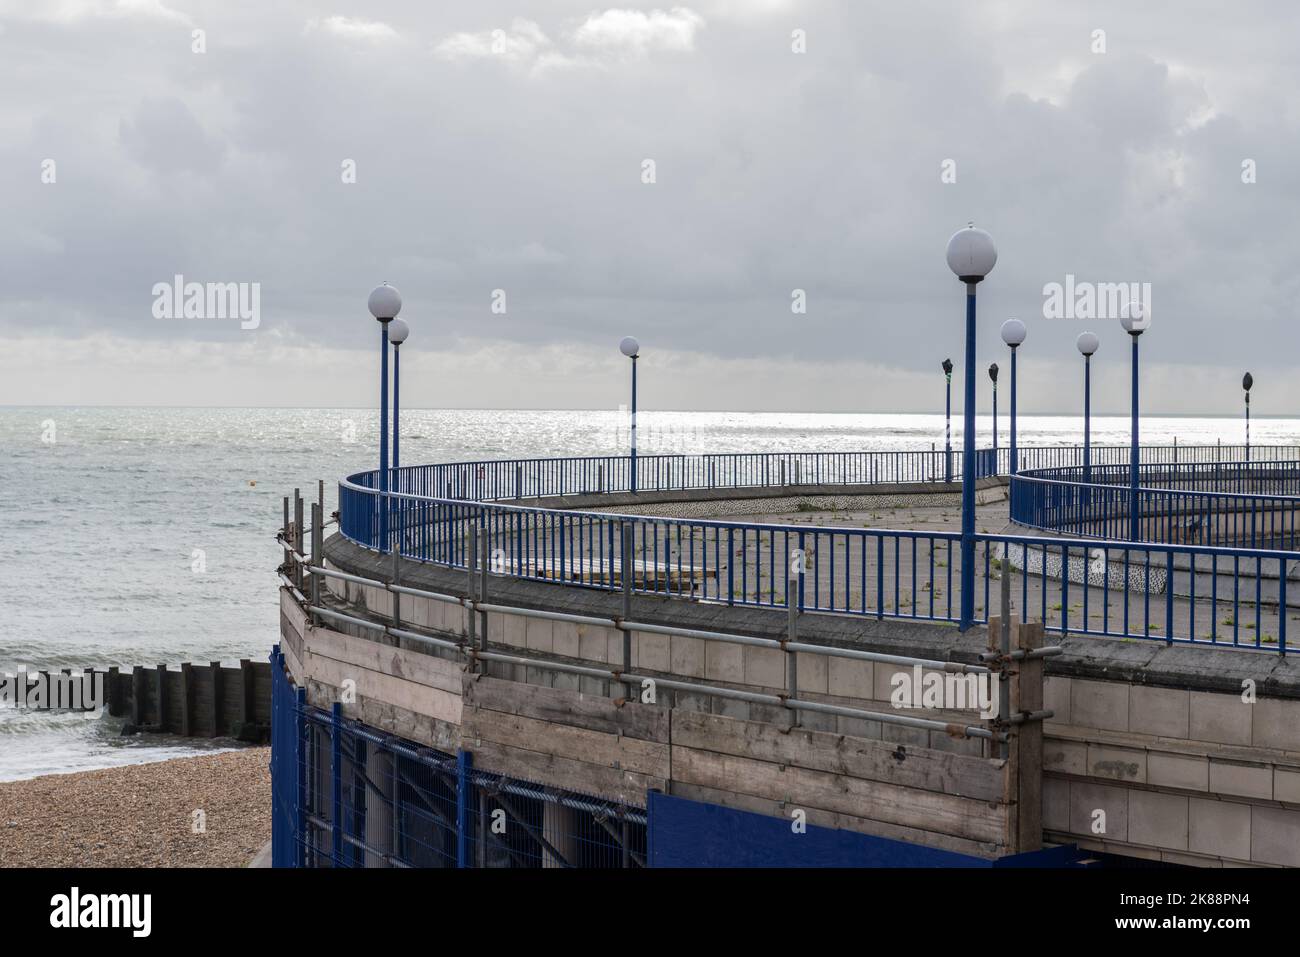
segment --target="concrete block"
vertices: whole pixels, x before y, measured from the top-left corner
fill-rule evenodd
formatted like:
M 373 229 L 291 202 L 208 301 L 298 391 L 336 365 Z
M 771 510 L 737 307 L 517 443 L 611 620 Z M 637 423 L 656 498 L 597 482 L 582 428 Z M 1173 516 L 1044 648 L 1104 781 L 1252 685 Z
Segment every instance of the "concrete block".
M 1070 708 L 1072 724 L 1079 727 L 1088 727 L 1106 730 L 1125 731 L 1129 730 L 1129 685 L 1121 683 L 1077 679 L 1071 679 L 1071 697 Z
M 776 649 L 751 646 L 742 646 L 742 656 L 744 660 L 744 679 L 746 684 L 762 686 L 771 689 L 785 689 L 787 685 L 786 666 L 786 653 Z
M 701 639 L 673 636 L 670 645 L 670 670 L 674 675 L 687 678 L 701 678 L 706 675 L 704 643 Z
M 799 714 L 799 725 L 805 729 L 817 731 L 833 732 L 837 731 L 837 724 L 838 716 L 826 713 L 802 711 Z
M 577 625 L 570 622 L 552 622 L 552 649 L 555 654 L 573 658 L 580 658 L 580 642 Z
M 1077 781 L 1070 781 L 1070 832 L 1096 840 L 1128 842 L 1128 797 L 1130 790 L 1124 787 Z
M 1271 766 L 1232 762 L 1211 758 L 1209 778 L 1210 790 L 1215 793 L 1266 799 L 1272 799 L 1272 789 L 1273 775 Z
M 1184 739 L 1188 737 L 1190 717 L 1190 692 L 1185 689 L 1173 689 L 1139 686 L 1131 686 L 1129 697 L 1130 710 L 1129 717 L 1129 728 L 1130 732 Z
M 505 616 L 501 614 L 488 614 L 488 639 L 489 643 L 502 644 L 505 642 Z
M 598 663 L 608 663 L 608 656 L 609 634 L 613 629 L 598 626 L 586 625 L 577 625 L 577 631 L 579 646 L 579 657 L 589 662 Z
M 1251 859 L 1256 862 L 1293 867 L 1300 866 L 1300 811 L 1281 808 L 1259 806 L 1252 808 L 1251 839 Z
M 742 646 L 718 641 L 706 641 L 705 646 L 705 677 L 709 680 L 739 683 L 744 683 L 744 662 L 742 652 Z
M 1071 723 L 1070 710 L 1071 678 L 1055 676 L 1044 676 L 1044 707 L 1054 712 L 1054 716 L 1045 722 L 1045 727 L 1050 727 L 1055 724 L 1067 725 Z
M 553 679 L 552 687 L 558 690 L 580 691 L 581 687 L 580 676 L 576 674 L 556 672 Z
M 894 675 L 903 674 L 910 683 L 912 679 L 912 669 L 908 667 L 881 663 L 874 669 L 874 686 L 873 697 L 875 701 L 889 703 L 894 689 Z
M 838 733 L 850 736 L 871 739 L 879 739 L 881 734 L 881 723 L 869 719 L 838 716 L 836 729 Z
M 402 616 L 404 622 L 415 628 L 425 628 L 429 627 L 430 607 L 431 600 L 403 595 L 401 604 Z
M 553 622 L 547 620 L 528 618 L 525 627 L 526 647 L 530 650 L 550 653 L 553 649 Z
M 834 657 L 828 657 L 828 694 L 862 700 L 870 700 L 873 694 L 874 682 L 874 671 L 873 662 Z
M 585 695 L 599 697 L 609 697 L 609 681 L 591 676 L 579 675 L 580 681 L 578 690 Z
M 1070 830 L 1070 782 L 1058 778 L 1044 777 L 1042 781 L 1043 817 L 1044 829 L 1064 832 Z
M 1252 714 L 1252 735 L 1251 742 L 1253 746 L 1300 752 L 1300 701 L 1288 699 L 1261 698 L 1251 707 Z
M 828 668 L 826 656 L 802 652 L 797 654 L 798 684 L 798 692 L 803 693 L 828 694 Z
M 1143 750 L 1095 744 L 1089 742 L 1087 750 L 1087 772 L 1089 776 L 1126 782 L 1145 783 L 1147 776 L 1147 753 Z
M 750 702 L 720 697 L 713 697 L 712 702 L 712 713 L 723 716 L 747 720 L 751 718 Z
M 1205 757 L 1177 754 L 1166 752 L 1152 751 L 1147 754 L 1147 783 L 1158 786 L 1206 792 L 1209 787 L 1209 759 Z
M 504 615 L 505 622 L 504 627 L 504 640 L 507 645 L 522 648 L 527 647 L 526 634 L 526 619 L 521 616 L 513 615 Z
M 1250 805 L 1194 797 L 1189 799 L 1189 851 L 1244 861 L 1251 860 L 1251 825 L 1252 809 Z
M 633 637 L 635 667 L 639 670 L 667 673 L 670 668 L 670 638 L 666 635 L 636 632 Z
M 1278 766 L 1274 768 L 1274 791 L 1273 796 L 1275 800 L 1295 804 L 1300 804 L 1300 768 L 1289 768 Z
M 1189 832 L 1189 797 L 1184 795 L 1172 795 L 1155 792 L 1132 790 L 1129 795 L 1129 842 L 1183 851 L 1188 850 Z
M 1252 710 L 1254 706 L 1246 703 L 1237 695 L 1191 691 L 1190 696 L 1190 738 L 1194 740 L 1229 744 L 1250 745 L 1253 715 Z
M 1043 770 L 1054 772 L 1081 776 L 1087 774 L 1087 746 L 1086 742 L 1045 738 L 1043 744 Z

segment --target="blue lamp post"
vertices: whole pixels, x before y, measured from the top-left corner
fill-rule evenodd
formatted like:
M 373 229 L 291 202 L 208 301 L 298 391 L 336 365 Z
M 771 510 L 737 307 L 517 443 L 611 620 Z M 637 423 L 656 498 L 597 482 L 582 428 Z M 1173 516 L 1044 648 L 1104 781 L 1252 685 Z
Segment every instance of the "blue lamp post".
M 381 381 L 380 404 L 380 458 L 378 475 L 380 503 L 379 514 L 379 533 L 378 548 L 381 553 L 387 549 L 388 522 L 387 497 L 389 479 L 387 404 L 388 390 L 388 358 L 389 324 L 399 314 L 402 304 L 401 295 L 396 288 L 385 283 L 371 291 L 368 300 L 368 309 L 381 324 Z
M 951 483 L 952 479 L 951 419 L 951 380 L 953 368 L 953 364 L 950 358 L 944 358 L 942 368 L 945 374 L 946 384 L 945 427 L 945 483 Z
M 631 454 L 630 459 L 630 489 L 632 493 L 637 493 L 637 444 L 636 440 L 637 414 L 637 359 L 639 355 L 639 343 L 634 337 L 628 336 L 622 339 L 619 347 L 621 352 L 630 359 L 632 372 L 631 380 L 630 437 Z
M 993 439 L 994 461 L 996 463 L 998 444 L 998 424 L 997 401 L 997 385 L 999 369 L 996 362 L 990 365 L 988 373 L 992 383 L 993 423 Z M 993 470 L 996 471 L 996 464 Z
M 391 492 L 402 493 L 399 459 L 400 430 L 399 426 L 400 368 L 400 346 L 409 336 L 409 327 L 403 318 L 395 318 L 389 324 L 389 341 L 393 347 L 392 432 Z M 394 524 L 393 534 L 396 541 L 393 551 L 395 560 L 401 551 L 404 534 L 400 499 L 393 501 L 391 511 Z
M 976 360 L 976 287 L 994 267 L 998 256 L 990 234 L 970 224 L 950 237 L 945 256 L 950 269 L 966 286 L 966 341 L 962 489 L 960 630 L 968 630 L 974 622 L 975 520 L 975 431 L 974 422 L 976 398 L 975 366 Z
M 1084 478 L 1085 483 L 1091 483 L 1090 430 L 1090 359 L 1099 347 L 1099 339 L 1094 333 L 1085 331 L 1076 338 L 1076 346 L 1085 359 L 1084 418 L 1084 450 L 1083 454 Z
M 1248 371 L 1244 376 L 1242 382 L 1242 386 L 1245 393 L 1245 426 L 1246 448 L 1245 461 L 1250 462 L 1250 391 L 1253 386 L 1253 376 Z
M 1122 311 L 1121 324 L 1132 340 L 1131 387 L 1131 423 L 1129 541 L 1138 541 L 1140 537 L 1139 476 L 1139 336 L 1150 326 L 1150 317 L 1147 310 L 1135 300 Z
M 1016 421 L 1017 407 L 1017 350 L 1026 338 L 1026 326 L 1021 320 L 1012 318 L 1004 322 L 1001 328 L 1001 335 L 1004 342 L 1010 347 L 1011 353 L 1010 437 L 1010 454 L 1009 471 L 1013 476 L 1018 472 L 1018 465 Z
M 409 327 L 405 320 L 398 318 L 391 321 L 389 325 L 389 341 L 393 347 L 393 378 L 392 401 L 393 410 L 392 423 L 392 455 L 393 491 L 400 492 L 398 475 L 400 466 L 399 446 L 400 442 L 399 416 L 400 396 L 400 347 L 406 340 L 409 335 Z

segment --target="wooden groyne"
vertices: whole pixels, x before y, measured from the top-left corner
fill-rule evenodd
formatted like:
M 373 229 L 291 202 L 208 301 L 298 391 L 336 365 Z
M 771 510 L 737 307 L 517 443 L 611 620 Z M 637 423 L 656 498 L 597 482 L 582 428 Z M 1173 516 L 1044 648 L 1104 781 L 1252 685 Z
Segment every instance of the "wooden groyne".
M 237 667 L 227 667 L 216 661 L 205 665 L 185 663 L 174 669 L 163 663 L 152 667 L 136 666 L 127 671 L 116 666 L 105 669 L 18 672 L 32 688 L 39 682 L 81 682 L 78 700 L 86 711 L 100 704 L 111 716 L 127 718 L 123 733 L 153 732 L 195 737 L 232 737 L 243 741 L 263 742 L 269 739 L 271 687 L 270 663 L 242 659 Z

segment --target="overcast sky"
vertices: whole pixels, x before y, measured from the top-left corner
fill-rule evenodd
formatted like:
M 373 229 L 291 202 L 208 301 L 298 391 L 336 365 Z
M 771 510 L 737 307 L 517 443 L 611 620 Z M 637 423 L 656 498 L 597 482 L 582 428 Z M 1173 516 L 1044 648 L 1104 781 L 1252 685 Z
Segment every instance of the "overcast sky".
M 948 236 L 971 219 L 994 235 L 1000 260 L 980 290 L 979 369 L 1008 360 L 997 329 L 1011 315 L 1029 325 L 1021 360 L 1022 411 L 1074 410 L 1082 374 L 1073 339 L 1086 328 L 1100 334 L 1094 407 L 1111 412 L 1128 407 L 1128 341 L 1115 322 L 1043 318 L 1047 282 L 1150 282 L 1153 326 L 1143 338 L 1144 406 L 1154 412 L 1237 412 L 1243 371 L 1255 373 L 1254 412 L 1287 416 L 1300 406 L 1297 223 L 1300 218 L 1300 5 L 1289 3 L 802 2 L 775 0 L 693 0 L 682 6 L 580 2 L 234 2 L 230 0 L 0 0 L 0 404 L 373 405 L 380 333 L 364 307 L 369 288 L 385 280 L 401 289 L 412 334 L 405 351 L 403 403 L 410 406 L 612 408 L 625 400 L 627 365 L 616 346 L 625 333 L 642 340 L 642 406 L 660 409 L 914 411 L 942 408 L 942 358 L 962 364 L 964 292 L 943 261 Z M 154 284 L 185 281 L 260 284 L 257 328 L 226 318 L 157 318 Z M 794 290 L 805 291 L 807 313 L 791 312 Z

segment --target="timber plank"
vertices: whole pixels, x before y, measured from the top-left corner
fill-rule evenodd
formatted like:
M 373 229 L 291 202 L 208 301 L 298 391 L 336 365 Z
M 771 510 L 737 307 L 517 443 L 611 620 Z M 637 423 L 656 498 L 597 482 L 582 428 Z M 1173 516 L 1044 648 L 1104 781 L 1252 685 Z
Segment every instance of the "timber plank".
M 787 730 L 769 723 L 677 709 L 672 712 L 672 744 L 690 748 L 746 757 L 912 788 L 1000 803 L 1005 794 L 1006 762 L 864 738 L 798 728 Z
M 666 779 L 669 773 L 669 747 L 667 743 L 648 742 L 626 736 L 602 732 L 476 707 L 464 709 L 463 722 L 465 740 L 483 740 L 545 753 Z
M 615 734 L 621 732 L 624 736 L 667 744 L 669 740 L 670 716 L 667 708 L 630 702 L 618 706 L 611 698 L 482 676 L 466 675 L 463 692 L 466 704 L 509 714 Z
M 460 663 L 378 642 L 348 635 L 327 628 L 315 628 L 308 632 L 305 640 L 308 651 L 384 674 L 402 678 L 458 695 L 461 691 L 463 668 Z
M 663 790 L 667 787 L 666 779 L 639 773 L 608 768 L 576 760 L 485 741 L 480 743 L 466 739 L 461 746 L 473 750 L 476 770 L 515 777 L 541 784 L 589 794 L 608 800 L 644 806 L 646 791 L 652 788 Z
M 1005 843 L 1008 825 L 1008 807 L 1003 805 L 823 772 L 673 745 L 672 750 L 672 771 L 674 780 L 755 795 L 804 807 L 811 807 L 984 842 Z
M 356 682 L 356 694 L 376 698 L 413 712 L 457 724 L 461 721 L 462 703 L 459 695 L 405 679 L 374 671 L 308 651 L 303 662 L 307 676 L 339 688 L 347 678 Z

